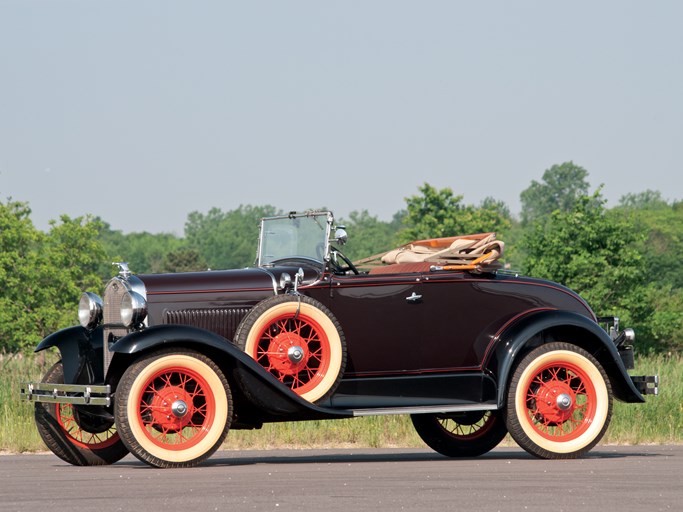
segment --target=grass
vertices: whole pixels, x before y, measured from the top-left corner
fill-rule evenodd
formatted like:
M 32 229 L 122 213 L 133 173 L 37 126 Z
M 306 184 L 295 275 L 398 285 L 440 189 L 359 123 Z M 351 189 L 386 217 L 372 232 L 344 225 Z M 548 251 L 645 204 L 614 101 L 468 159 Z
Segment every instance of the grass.
M 377 416 L 342 420 L 298 422 L 267 424 L 260 430 L 246 431 L 230 431 L 224 449 L 247 449 L 337 447 L 421 447 L 425 446 L 415 433 L 408 416 Z M 659 374 L 661 383 L 659 397 L 648 397 L 646 404 L 625 404 L 616 401 L 612 421 L 602 444 L 667 444 L 683 442 L 683 356 L 658 355 L 639 358 L 634 374 Z M 34 424 L 32 404 L 21 401 L 19 396 L 21 384 L 31 380 L 38 380 L 55 360 L 54 354 L 39 354 L 38 356 L 0 355 L 0 452 L 33 452 L 46 450 Z

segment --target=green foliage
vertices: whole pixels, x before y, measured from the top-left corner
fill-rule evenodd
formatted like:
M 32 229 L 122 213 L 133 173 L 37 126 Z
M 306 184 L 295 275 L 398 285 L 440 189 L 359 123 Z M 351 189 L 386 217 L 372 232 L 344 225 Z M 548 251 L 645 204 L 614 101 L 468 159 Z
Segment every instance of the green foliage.
M 573 210 L 566 212 L 555 211 L 546 222 L 536 222 L 525 235 L 524 242 L 527 251 L 526 270 L 529 274 L 561 282 L 580 293 L 600 315 L 612 315 L 620 317 L 624 326 L 635 327 L 637 334 L 636 343 L 641 349 L 664 348 L 676 344 L 674 330 L 680 331 L 681 291 L 670 285 L 648 283 L 647 259 L 642 255 L 646 233 L 637 229 L 619 212 L 605 211 L 599 191 L 591 197 L 585 196 L 578 199 Z
M 683 350 L 683 257 L 683 210 L 678 203 L 670 204 L 662 200 L 659 193 L 647 191 L 641 194 L 625 196 L 613 213 L 621 218 L 636 231 L 642 235 L 636 245 L 636 250 L 642 255 L 647 275 L 647 284 L 631 299 L 630 310 L 634 328 L 645 347 L 657 350 Z
M 0 351 L 13 351 L 33 347 L 41 338 L 58 329 L 76 323 L 76 305 L 83 289 L 98 289 L 102 284 L 96 268 L 105 256 L 98 238 L 100 223 L 88 218 L 72 219 L 63 215 L 58 223 L 53 221 L 47 234 L 35 229 L 29 218 L 30 210 L 26 204 L 9 201 L 0 205 Z
M 225 213 L 218 208 L 212 208 L 206 215 L 196 211 L 189 214 L 185 227 L 185 234 L 188 246 L 197 250 L 212 269 L 220 269 L 239 268 L 254 264 L 258 237 L 259 222 L 262 217 L 274 216 L 280 213 L 272 206 L 241 206 Z
M 349 242 L 342 250 L 346 256 L 353 260 L 366 257 L 389 250 L 398 245 L 397 234 L 401 224 L 401 217 L 397 216 L 390 222 L 384 222 L 369 214 L 367 210 L 350 212 L 348 220 L 340 219 L 337 223 L 345 226 L 349 235 Z
M 182 248 L 171 252 L 166 255 L 159 271 L 168 273 L 183 272 L 188 272 L 206 270 L 208 265 L 197 249 L 191 248 Z
M 540 183 L 535 181 L 521 194 L 523 223 L 514 221 L 506 204 L 488 197 L 477 206 L 467 204 L 449 188 L 439 190 L 426 183 L 419 187 L 419 193 L 406 199 L 406 209 L 398 212 L 390 222 L 383 222 L 366 210 L 350 212 L 348 219 L 337 219 L 349 232 L 349 243 L 342 249 L 351 260 L 368 257 L 413 240 L 494 231 L 506 242 L 506 262 L 514 269 L 558 281 L 580 292 L 599 314 L 613 314 L 622 318 L 622 325 L 636 328 L 639 348 L 680 351 L 683 344 L 683 202 L 666 202 L 658 191 L 649 191 L 623 196 L 618 207 L 607 210 L 599 191 L 588 197 L 587 171 L 569 161 L 546 170 Z M 8 201 L 0 204 L 0 351 L 32 347 L 42 336 L 75 322 L 75 305 L 82 290 L 98 291 L 104 281 L 116 273 L 111 261 L 127 261 L 135 273 L 174 272 L 243 267 L 254 263 L 260 217 L 281 214 L 272 206 L 244 206 L 225 212 L 217 208 L 188 214 L 184 237 L 166 233 L 121 233 L 99 219 L 62 217 L 59 222 L 53 222 L 47 234 L 35 229 L 30 219 L 31 210 L 26 203 Z
M 426 183 L 419 189 L 422 195 L 412 196 L 406 199 L 407 205 L 407 214 L 404 220 L 406 227 L 399 235 L 401 243 L 406 243 L 414 240 L 445 237 L 492 231 L 499 232 L 508 230 L 512 224 L 509 211 L 503 203 L 490 198 L 485 199 L 479 207 L 462 204 L 463 196 L 454 196 L 450 187 L 438 190 Z
M 649 210 L 666 209 L 670 207 L 668 203 L 662 198 L 661 192 L 657 191 L 647 190 L 643 192 L 635 194 L 627 194 L 621 197 L 619 202 L 619 206 L 631 210 Z
M 168 233 L 153 234 L 144 232 L 124 234 L 119 230 L 112 230 L 109 224 L 103 223 L 100 238 L 107 256 L 101 263 L 99 271 L 103 279 L 111 277 L 114 272 L 111 262 L 122 261 L 128 262 L 131 270 L 136 273 L 155 273 L 162 272 L 165 259 L 169 253 L 180 250 L 185 246 L 185 241 L 175 235 Z
M 586 179 L 589 174 L 586 170 L 570 161 L 559 165 L 554 165 L 544 172 L 541 183 L 533 180 L 530 186 L 520 194 L 522 208 L 521 217 L 524 225 L 551 215 L 554 211 L 567 212 L 571 211 L 578 199 L 588 194 L 589 185 Z

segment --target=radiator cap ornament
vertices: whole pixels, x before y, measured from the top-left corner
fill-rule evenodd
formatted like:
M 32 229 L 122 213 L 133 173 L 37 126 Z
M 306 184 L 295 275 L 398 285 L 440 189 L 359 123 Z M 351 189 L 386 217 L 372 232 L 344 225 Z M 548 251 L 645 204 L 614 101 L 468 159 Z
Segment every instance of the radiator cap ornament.
M 123 278 L 127 278 L 131 275 L 131 271 L 130 271 L 128 266 L 128 262 L 112 262 L 112 265 L 114 265 L 118 266 L 119 270 L 119 275 L 123 277 Z

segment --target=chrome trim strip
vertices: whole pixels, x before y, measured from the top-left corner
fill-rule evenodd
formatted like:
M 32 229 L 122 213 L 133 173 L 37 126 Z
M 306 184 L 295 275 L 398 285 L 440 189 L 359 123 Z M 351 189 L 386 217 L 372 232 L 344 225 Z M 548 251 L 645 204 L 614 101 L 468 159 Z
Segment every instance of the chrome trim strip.
M 459 412 L 498 410 L 497 404 L 468 404 L 464 405 L 460 405 L 436 406 L 420 406 L 406 407 L 384 408 L 352 409 L 351 411 L 354 417 L 382 415 L 426 414 L 433 414 Z

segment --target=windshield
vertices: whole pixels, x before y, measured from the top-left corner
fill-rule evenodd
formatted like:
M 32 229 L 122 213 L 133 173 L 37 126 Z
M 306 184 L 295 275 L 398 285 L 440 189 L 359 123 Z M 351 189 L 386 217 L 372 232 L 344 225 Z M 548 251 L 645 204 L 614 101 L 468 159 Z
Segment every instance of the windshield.
M 257 263 L 259 266 L 272 264 L 276 260 L 304 258 L 317 261 L 322 264 L 325 260 L 331 225 L 333 218 L 331 212 L 310 212 L 301 214 L 293 213 L 286 216 L 267 218 L 262 219 Z

